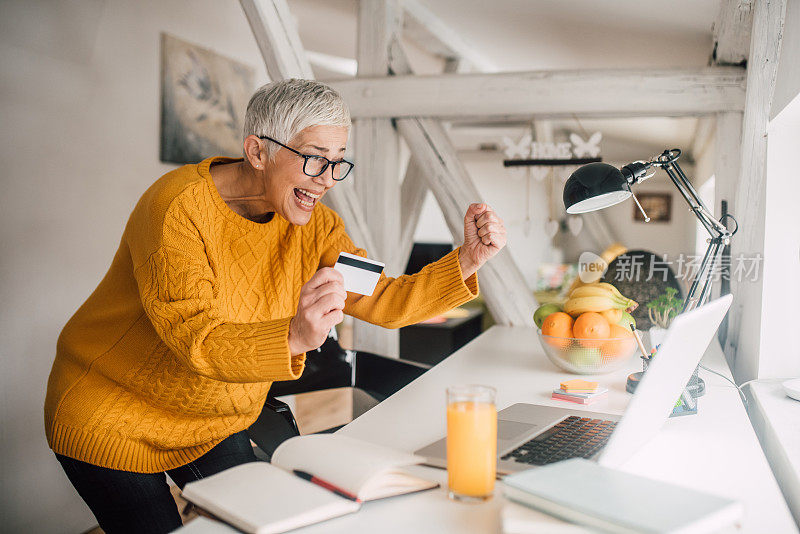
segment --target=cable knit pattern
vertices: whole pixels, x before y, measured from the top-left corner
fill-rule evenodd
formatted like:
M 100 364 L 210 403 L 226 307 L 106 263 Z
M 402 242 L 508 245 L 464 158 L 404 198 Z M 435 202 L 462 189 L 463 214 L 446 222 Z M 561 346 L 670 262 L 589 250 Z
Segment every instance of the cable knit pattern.
M 306 355 L 290 355 L 287 332 L 302 286 L 319 268 L 332 266 L 341 251 L 367 256 L 347 236 L 340 216 L 322 204 L 316 207 L 308 224 L 296 227 L 279 216 L 262 225 L 239 216 L 228 207 L 215 188 L 209 169 L 213 163 L 234 161 L 224 158 L 211 158 L 196 165 L 188 165 L 165 175 L 146 191 L 132 213 L 110 269 L 95 291 L 68 322 L 59 338 L 45 403 L 45 428 L 49 444 L 55 452 L 96 465 L 133 472 L 160 472 L 195 460 L 231 434 L 247 428 L 258 417 L 272 381 L 297 379 L 302 372 Z M 417 322 L 473 299 L 479 292 L 475 275 L 463 282 L 456 250 L 416 275 L 394 278 L 382 276 L 372 297 L 348 294 L 345 313 L 392 329 Z

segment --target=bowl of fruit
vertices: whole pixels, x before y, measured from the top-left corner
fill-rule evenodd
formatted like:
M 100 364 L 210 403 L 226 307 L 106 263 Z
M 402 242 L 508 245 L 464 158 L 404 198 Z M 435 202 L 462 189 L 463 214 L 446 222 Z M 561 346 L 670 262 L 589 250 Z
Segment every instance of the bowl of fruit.
M 567 301 L 562 305 L 551 303 L 539 307 L 534 314 L 534 321 L 539 328 L 539 335 L 542 347 L 549 359 L 561 369 L 578 374 L 597 374 L 610 372 L 623 367 L 636 352 L 637 344 L 631 329 L 631 324 L 635 329 L 635 321 L 629 312 L 637 306 L 636 302 L 623 296 L 613 285 L 602 282 L 581 285 L 572 290 Z

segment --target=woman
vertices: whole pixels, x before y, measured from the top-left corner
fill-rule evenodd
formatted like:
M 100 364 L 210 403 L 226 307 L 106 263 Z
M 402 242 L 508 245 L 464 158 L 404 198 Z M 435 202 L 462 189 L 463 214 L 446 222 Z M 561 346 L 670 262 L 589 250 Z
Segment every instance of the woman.
M 60 335 L 45 404 L 46 438 L 68 476 L 106 532 L 169 532 L 182 524 L 167 484 L 165 472 L 179 485 L 255 459 L 244 430 L 257 419 L 272 381 L 297 379 L 303 371 L 305 352 L 319 347 L 345 313 L 392 329 L 414 323 L 466 302 L 478 294 L 476 270 L 506 244 L 503 224 L 486 205 L 472 204 L 465 215 L 465 244 L 414 276 L 381 277 L 372 297 L 345 293 L 341 275 L 331 268 L 341 251 L 366 255 L 351 242 L 337 213 L 318 202 L 353 166 L 343 159 L 350 125 L 349 113 L 340 96 L 324 84 L 301 80 L 287 80 L 265 85 L 250 99 L 244 120 L 244 159 L 211 158 L 167 173 L 145 192 L 131 215 L 111 267 L 96 290 L 69 321 Z

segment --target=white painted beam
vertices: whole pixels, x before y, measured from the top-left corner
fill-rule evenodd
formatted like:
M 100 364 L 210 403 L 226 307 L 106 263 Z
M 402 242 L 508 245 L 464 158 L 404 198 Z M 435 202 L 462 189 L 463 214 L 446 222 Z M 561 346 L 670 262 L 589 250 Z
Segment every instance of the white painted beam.
M 400 119 L 396 121 L 398 130 L 423 171 L 423 176 L 440 207 L 446 223 L 456 245 L 463 243 L 463 219 L 469 204 L 481 201 L 481 196 L 465 168 L 440 121 L 433 119 Z M 498 324 L 533 326 L 532 313 L 537 304 L 521 272 L 515 263 L 507 246 L 479 270 L 479 280 L 482 287 L 482 295 L 492 316 Z M 407 74 L 412 71 L 399 42 L 395 40 L 390 47 L 390 67 L 393 72 Z
M 376 250 L 375 243 L 364 214 L 362 205 L 352 182 L 345 181 L 339 183 L 332 189 L 328 191 L 323 199 L 323 203 L 335 211 L 343 220 L 347 233 L 351 238 L 355 245 L 368 251 Z
M 742 146 L 742 124 L 743 114 L 738 112 L 718 113 L 715 122 L 715 143 L 711 148 L 715 149 L 714 156 L 715 194 L 716 204 L 713 208 L 713 212 L 720 217 L 720 201 L 724 200 L 728 201 L 728 211 L 735 216 L 738 210 L 735 204 L 736 198 L 736 193 L 739 183 L 739 175 L 742 156 L 741 152 Z
M 716 122 L 716 116 L 704 116 L 698 118 L 690 148 L 687 155 L 694 161 L 701 159 L 707 150 L 715 148 L 710 142 L 714 136 Z
M 357 61 L 354 59 L 338 56 L 312 51 L 306 51 L 307 58 L 312 66 L 317 68 L 340 76 L 353 77 L 357 75 Z
M 718 65 L 742 65 L 746 63 L 749 55 L 753 14 L 753 5 L 755 0 L 720 0 L 718 14 L 713 26 L 713 37 L 714 41 L 713 62 Z
M 456 58 L 450 57 L 445 60 L 445 64 L 442 72 L 449 73 L 461 73 L 470 72 L 471 67 L 467 61 L 461 58 Z
M 389 119 L 360 119 L 354 125 L 353 142 L 357 165 L 353 171 L 353 181 L 360 200 L 365 222 L 370 230 L 374 248 L 369 253 L 386 264 L 387 274 L 394 276 L 400 273 L 400 268 L 407 258 L 399 258 L 397 245 L 400 239 L 400 198 L 401 188 L 399 174 L 399 138 Z
M 296 19 L 291 13 L 285 0 L 239 0 L 249 23 L 264 60 L 270 79 L 275 80 L 294 77 L 308 79 L 313 79 L 313 72 L 303 49 L 299 36 Z
M 400 218 L 399 138 L 389 118 L 368 118 L 356 120 L 354 124 L 354 137 L 355 155 L 358 165 L 354 171 L 354 182 L 361 201 L 365 220 L 371 232 L 375 247 L 369 255 L 386 263 L 386 273 L 391 276 L 401 276 L 407 259 L 399 256 L 398 244 L 400 240 Z M 358 0 L 357 77 L 373 76 L 386 77 L 389 73 L 389 47 L 401 30 L 402 10 L 397 0 Z M 399 357 L 399 331 L 387 330 L 356 319 L 354 323 L 354 346 L 358 349 L 393 357 Z
M 494 72 L 498 70 L 495 64 L 472 46 L 430 10 L 417 0 L 404 0 L 403 36 L 434 55 L 442 57 L 447 61 L 452 60 L 458 60 L 461 64 L 460 68 L 486 72 Z
M 739 175 L 741 159 L 742 133 L 742 113 L 735 112 L 717 114 L 715 122 L 715 144 L 706 149 L 714 149 L 715 202 L 712 211 L 717 218 L 721 217 L 721 201 L 727 201 L 727 212 L 736 216 L 738 210 L 735 203 L 736 191 L 739 185 Z M 721 343 L 726 344 L 729 333 L 730 319 L 726 318 L 719 328 L 718 337 Z M 735 264 L 727 258 L 721 261 L 728 261 L 728 276 L 732 275 Z M 715 290 L 712 294 L 716 297 L 721 293 L 722 283 L 717 281 Z M 734 362 L 731 355 L 726 354 L 726 359 L 730 369 L 734 369 Z M 729 224 L 729 228 L 733 228 L 733 224 Z
M 418 76 L 401 76 L 337 81 L 331 84 L 349 103 L 353 117 L 364 118 L 414 117 L 451 118 L 521 117 L 535 115 L 540 118 L 566 116 L 680 116 L 743 110 L 745 93 L 745 70 L 737 67 L 704 67 L 705 68 L 554 71 L 543 71 L 487 74 L 449 74 Z
M 421 215 L 428 188 L 425 178 L 426 169 L 412 156 L 409 162 L 401 188 L 401 233 L 399 251 L 399 256 L 407 261 L 413 248 L 415 232 Z
M 434 119 L 399 119 L 397 123 L 398 130 L 427 173 L 425 177 L 442 211 L 445 220 L 456 244 L 463 244 L 463 218 L 470 203 L 480 201 L 481 197 L 458 156 L 441 124 Z M 532 313 L 536 306 L 535 300 L 522 274 L 514 262 L 507 246 L 479 270 L 479 276 L 483 297 L 496 322 L 505 325 L 520 325 L 533 326 Z
M 749 258 L 759 255 L 767 261 L 764 254 L 766 187 L 767 126 L 773 96 L 782 39 L 787 0 L 760 0 L 754 7 L 752 36 L 747 72 L 747 93 L 742 130 L 741 160 L 736 198 L 733 213 L 740 225 L 739 232 L 732 238 L 732 258 L 734 262 L 740 254 Z M 731 281 L 731 289 L 734 299 L 729 318 L 729 328 L 726 355 L 734 364 L 734 373 L 737 381 L 750 380 L 758 377 L 762 327 L 762 293 L 763 279 L 759 276 L 755 281 L 745 280 L 737 283 L 735 275 Z
M 268 72 L 269 77 L 273 80 L 292 78 L 313 79 L 313 72 L 301 44 L 295 20 L 288 8 L 285 0 L 239 0 L 252 30 Z M 374 249 L 374 244 L 361 210 L 356 193 L 351 184 L 341 183 L 326 194 L 325 202 L 341 216 L 345 223 L 348 233 L 357 245 L 368 250 Z
M 358 77 L 365 77 L 374 76 L 385 77 L 389 74 L 389 47 L 399 33 L 403 18 L 403 13 L 398 0 L 358 0 L 358 25 L 357 48 L 356 54 L 358 66 Z
M 445 57 L 443 73 L 463 73 L 473 71 L 496 71 L 495 65 L 477 54 L 454 32 L 416 0 L 405 0 L 403 5 L 405 9 L 403 24 L 405 36 L 435 55 Z M 410 157 L 401 189 L 401 223 L 400 258 L 409 258 L 414 244 L 414 238 L 428 190 L 424 175 L 425 171 L 415 158 Z M 390 47 L 390 56 L 393 45 L 399 45 L 399 40 Z M 399 74 L 410 74 L 408 71 Z

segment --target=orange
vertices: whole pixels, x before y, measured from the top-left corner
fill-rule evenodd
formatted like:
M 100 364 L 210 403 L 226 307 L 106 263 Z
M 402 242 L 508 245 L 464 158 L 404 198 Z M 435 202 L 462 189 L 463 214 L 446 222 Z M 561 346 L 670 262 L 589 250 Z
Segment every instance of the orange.
M 622 319 L 623 309 L 610 309 L 612 310 L 607 310 L 599 313 L 608 321 L 610 325 L 614 325 L 618 323 Z
M 612 324 L 610 327 L 610 340 L 602 344 L 601 349 L 602 356 L 607 359 L 621 357 L 625 357 L 629 355 L 635 350 L 636 344 L 633 334 L 628 328 L 620 325 Z
M 586 347 L 600 347 L 604 341 L 610 337 L 610 326 L 607 320 L 600 313 L 592 312 L 584 312 L 575 321 L 573 327 L 573 333 L 575 337 L 581 340 L 580 343 Z
M 556 312 L 547 316 L 542 323 L 542 334 L 546 336 L 552 336 L 552 338 L 545 338 L 547 343 L 556 348 L 566 348 L 570 343 L 569 338 L 573 338 L 573 320 L 571 316 L 563 312 Z

